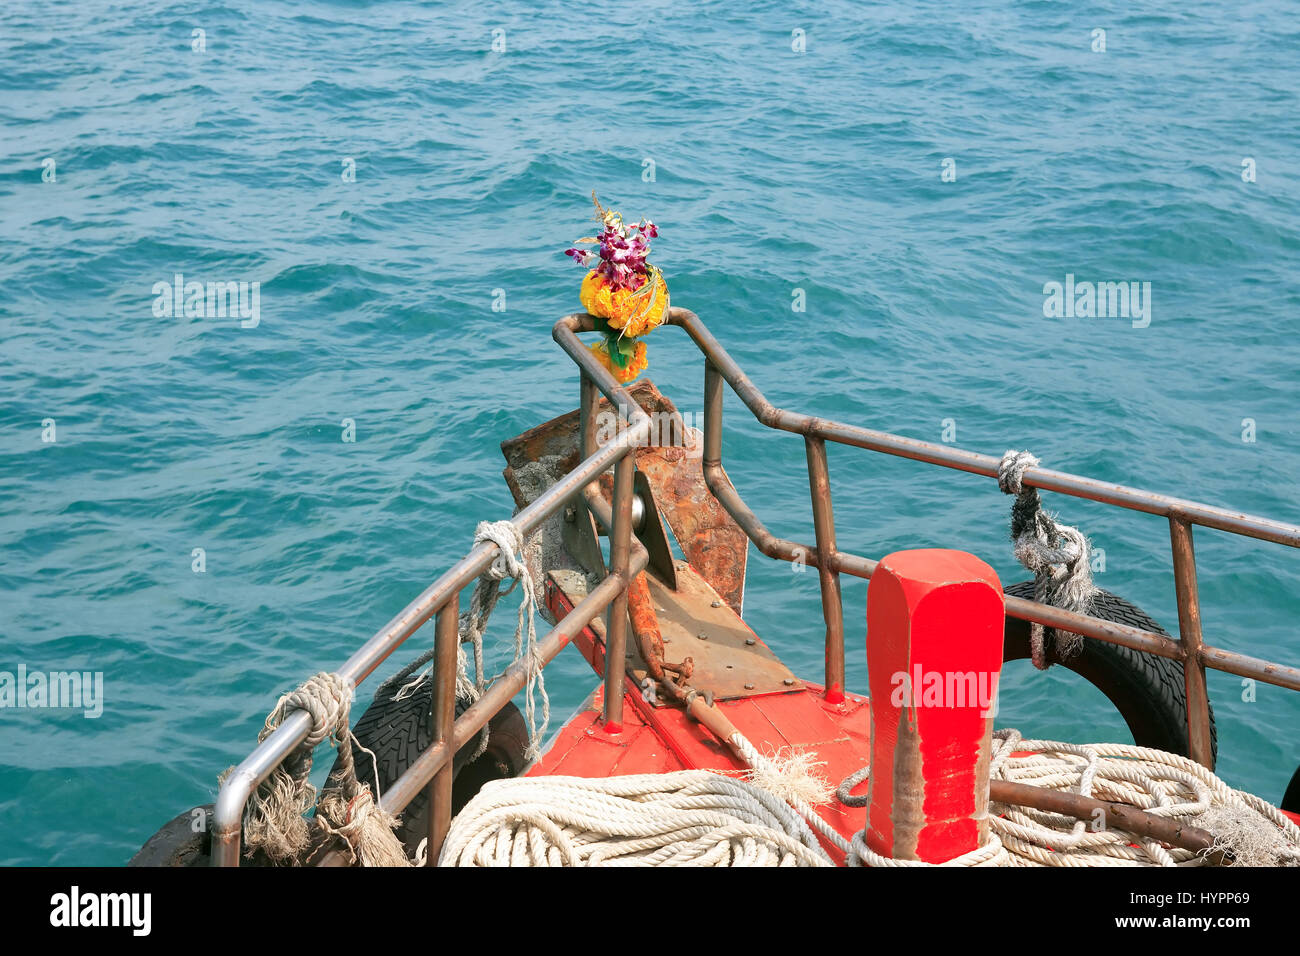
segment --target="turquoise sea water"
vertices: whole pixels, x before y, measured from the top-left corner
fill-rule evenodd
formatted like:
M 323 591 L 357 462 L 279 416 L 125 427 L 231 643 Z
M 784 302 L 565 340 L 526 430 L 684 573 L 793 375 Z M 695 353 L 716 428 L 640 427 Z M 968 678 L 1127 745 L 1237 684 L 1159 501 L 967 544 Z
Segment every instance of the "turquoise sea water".
M 654 250 L 678 304 L 694 309 L 776 404 L 939 442 L 951 418 L 957 446 L 987 453 L 1029 447 L 1049 466 L 1297 522 L 1300 269 L 1300 28 L 1286 4 L 913 3 L 900 10 L 846 3 L 546 5 L 231 2 L 202 4 L 5 3 L 0 28 L 0 669 L 102 671 L 104 713 L 0 709 L 0 863 L 119 865 L 167 818 L 214 795 L 216 773 L 246 755 L 276 694 L 345 657 L 469 547 L 476 521 L 510 514 L 498 442 L 576 405 L 575 370 L 548 337 L 552 321 L 577 307 L 579 272 L 561 251 L 590 228 L 589 192 L 663 230 Z M 1006 581 L 1023 579 L 1006 540 L 1007 500 L 990 480 L 836 447 L 830 465 L 841 547 L 876 557 L 903 547 L 953 546 L 985 556 Z M 1207 640 L 1264 658 L 1299 661 L 1300 555 L 1204 530 L 1196 538 Z M 1299 759 L 1300 696 L 1211 673 L 1223 776 L 1276 802 Z M 1052 495 L 1048 499 L 1107 554 L 1100 582 L 1177 628 L 1165 521 Z M 724 453 L 734 483 L 777 534 L 812 538 L 802 442 L 765 431 L 730 397 Z M 1000 724 L 1073 740 L 1130 739 L 1109 703 L 1071 675 L 1012 666 Z M 818 679 L 821 657 L 817 579 L 751 553 L 746 616 L 799 673 Z M 1045 318 L 1043 286 L 1066 278 L 1151 282 L 1149 326 L 1121 318 Z M 155 282 L 187 280 L 260 282 L 258 322 L 154 314 Z M 669 328 L 650 338 L 650 375 L 686 412 L 700 410 L 701 366 L 685 335 Z M 594 680 L 572 650 L 547 671 L 557 720 L 577 704 Z M 851 687 L 864 690 L 865 581 L 845 581 Z

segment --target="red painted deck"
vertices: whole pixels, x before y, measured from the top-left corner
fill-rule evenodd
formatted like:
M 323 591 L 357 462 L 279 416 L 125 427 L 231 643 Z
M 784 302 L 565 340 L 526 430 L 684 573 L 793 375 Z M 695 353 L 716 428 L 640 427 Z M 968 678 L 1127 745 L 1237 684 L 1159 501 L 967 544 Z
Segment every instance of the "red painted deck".
M 676 706 L 656 707 L 646 702 L 629 678 L 623 725 L 618 733 L 608 733 L 602 719 L 603 687 L 598 687 L 582 709 L 566 723 L 528 776 L 553 775 L 596 777 L 706 769 L 741 775 L 748 769 L 730 750 Z M 823 688 L 803 681 L 790 690 L 715 702 L 735 727 L 762 753 L 770 754 L 791 746 L 814 753 L 824 763 L 817 769 L 833 787 L 868 763 L 870 748 L 870 714 L 866 697 L 847 693 L 842 702 L 831 704 L 823 698 Z M 865 808 L 845 808 L 833 800 L 817 810 L 846 839 L 864 827 Z M 597 674 L 603 674 L 605 658 L 604 642 L 589 628 L 584 628 L 573 641 Z M 560 618 L 573 608 L 573 597 L 548 584 L 546 600 L 553 613 Z M 677 574 L 691 576 L 703 590 L 705 603 L 717 594 L 689 565 L 680 565 Z M 843 853 L 822 841 L 836 862 L 843 861 Z M 766 643 L 745 625 L 759 645 Z M 865 782 L 857 792 L 865 793 Z
M 599 687 L 586 706 L 569 720 L 529 776 L 554 775 L 589 777 L 668 772 L 686 769 L 708 769 L 740 774 L 746 769 L 725 747 L 676 707 L 653 708 L 639 696 L 627 695 L 622 733 L 607 734 L 601 718 L 602 691 Z M 815 752 L 826 763 L 818 769 L 833 786 L 866 764 L 870 743 L 869 709 L 865 697 L 847 694 L 844 702 L 833 706 L 822 699 L 820 687 L 717 703 L 734 725 L 763 753 L 791 745 Z M 818 812 L 846 838 L 862 828 L 866 810 L 846 808 L 833 801 Z M 839 863 L 843 855 L 828 844 L 827 849 Z

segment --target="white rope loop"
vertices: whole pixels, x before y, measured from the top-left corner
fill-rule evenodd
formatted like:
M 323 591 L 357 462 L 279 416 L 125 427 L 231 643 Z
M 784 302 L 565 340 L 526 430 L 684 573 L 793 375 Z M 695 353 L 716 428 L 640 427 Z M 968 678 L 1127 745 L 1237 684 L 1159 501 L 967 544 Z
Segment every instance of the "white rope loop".
M 281 696 L 266 718 L 258 739 L 263 742 L 294 712 L 302 710 L 310 716 L 312 723 L 306 739 L 287 756 L 248 797 L 243 820 L 244 843 L 248 854 L 261 849 L 274 864 L 295 864 L 307 850 L 311 834 L 303 815 L 315 805 L 317 793 L 309 778 L 313 763 L 313 749 L 326 739 L 341 740 L 347 731 L 353 687 L 336 674 L 319 672 L 294 690 Z M 222 783 L 235 768 L 230 768 L 218 778 Z
M 523 535 L 511 520 L 480 522 L 476 527 L 474 544 L 490 543 L 496 545 L 497 552 L 488 568 L 481 574 L 471 596 L 469 608 L 460 615 L 458 626 L 456 696 L 474 702 L 502 675 L 488 679 L 485 674 L 483 636 L 498 599 L 520 586 L 522 593 L 515 632 L 512 664 L 525 657 L 527 661 L 527 681 L 525 691 L 525 713 L 529 734 L 529 744 L 525 754 L 527 761 L 537 758 L 550 718 L 549 697 L 546 692 L 534 621 L 537 605 L 534 583 L 523 554 L 526 544 Z M 376 699 L 391 694 L 393 701 L 407 698 L 431 676 L 434 650 L 430 649 L 384 683 L 376 693 Z M 489 738 L 489 727 L 485 725 L 480 735 L 478 747 L 470 759 L 476 759 L 485 751 Z M 474 662 L 474 678 L 469 677 L 465 643 L 471 646 Z M 542 718 L 538 727 L 536 716 L 536 698 L 539 694 L 541 698 Z M 511 585 L 502 592 L 501 581 L 511 580 Z
M 542 674 L 543 666 L 538 650 L 535 624 L 536 604 L 535 586 L 523 555 L 526 542 L 516 525 L 512 521 L 479 522 L 475 534 L 475 544 L 487 541 L 497 544 L 498 553 L 485 575 L 499 582 L 509 577 L 513 582 L 502 594 L 509 594 L 517 586 L 521 587 L 522 594 L 514 637 L 514 663 L 526 655 L 527 679 L 525 691 L 525 707 L 529 738 L 525 759 L 532 760 L 540 756 L 540 744 L 549 723 L 549 701 Z M 482 631 L 487 619 L 486 613 L 473 633 L 476 671 L 480 678 L 477 694 L 482 695 Z M 536 720 L 536 697 L 539 693 L 542 700 L 542 721 L 539 729 Z

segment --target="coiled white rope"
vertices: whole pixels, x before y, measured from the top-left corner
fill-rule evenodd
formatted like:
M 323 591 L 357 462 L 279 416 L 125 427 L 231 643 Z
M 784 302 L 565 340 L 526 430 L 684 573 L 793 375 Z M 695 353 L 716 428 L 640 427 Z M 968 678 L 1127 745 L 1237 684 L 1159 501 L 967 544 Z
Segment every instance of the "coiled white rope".
M 699 769 L 672 773 L 620 776 L 597 779 L 558 776 L 508 779 L 487 783 L 454 820 L 439 857 L 439 866 L 834 866 L 801 816 L 776 795 L 743 780 Z
M 1211 771 L 1188 758 L 1163 751 L 1123 744 L 1079 744 L 1023 739 L 1016 729 L 994 731 L 990 770 L 991 778 L 1018 782 L 1134 806 L 1150 814 L 1178 818 L 1217 835 L 1213 849 L 1231 850 L 1237 865 L 1300 865 L 1300 827 L 1265 800 L 1227 785 Z M 990 837 L 985 846 L 941 865 L 982 866 L 1204 866 L 1209 855 L 1175 847 L 1108 825 L 1104 817 L 1085 822 L 1066 815 L 1020 806 L 990 803 Z M 887 858 L 869 850 L 862 830 L 852 839 L 849 866 L 925 866 L 931 864 Z M 849 806 L 865 806 L 866 797 L 848 797 L 848 792 L 868 777 L 865 769 L 845 778 L 837 792 L 841 802 Z

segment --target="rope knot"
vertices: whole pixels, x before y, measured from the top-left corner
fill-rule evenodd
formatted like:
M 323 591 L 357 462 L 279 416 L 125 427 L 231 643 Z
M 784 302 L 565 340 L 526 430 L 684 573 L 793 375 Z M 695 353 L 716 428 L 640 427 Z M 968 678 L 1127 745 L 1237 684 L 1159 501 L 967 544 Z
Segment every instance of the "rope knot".
M 1040 465 L 1040 460 L 1027 451 L 1018 451 L 1013 449 L 1005 452 L 998 469 L 998 481 L 1000 489 L 1005 493 L 1015 495 L 1021 494 L 1023 477 L 1025 470 Z
M 487 542 L 498 545 L 498 553 L 484 576 L 500 582 L 508 578 L 521 581 L 527 574 L 526 564 L 520 558 L 525 546 L 524 538 L 513 522 L 506 520 L 493 522 L 483 521 L 477 524 L 474 540 L 475 545 Z
M 294 712 L 301 710 L 310 716 L 313 725 L 303 743 L 281 762 L 250 796 L 245 812 L 244 833 L 249 854 L 260 848 L 276 864 L 297 864 L 309 848 L 310 834 L 303 816 L 315 802 L 316 792 L 309 779 L 315 747 L 326 739 L 332 739 L 340 745 L 340 758 L 351 768 L 351 754 L 348 739 L 348 719 L 354 686 L 337 674 L 321 672 L 315 675 L 294 690 L 281 696 L 267 717 L 258 739 L 264 741 Z
M 267 718 L 258 741 L 264 740 L 291 714 L 298 710 L 305 710 L 312 719 L 312 728 L 301 747 L 310 750 L 337 732 L 340 725 L 347 727 L 347 716 L 353 696 L 353 686 L 337 674 L 321 672 L 310 678 L 295 690 L 281 697 Z
M 1011 535 L 1016 559 L 1035 576 L 1035 601 L 1078 613 L 1086 613 L 1097 590 L 1092 581 L 1089 560 L 1090 547 L 1086 537 L 1075 527 L 1058 524 L 1054 517 L 1043 511 L 1037 489 L 1023 485 L 1025 471 L 1039 465 L 1039 459 L 1027 451 L 1011 450 L 1005 452 L 998 466 L 998 482 L 1002 492 L 1017 496 L 1011 511 Z M 1031 622 L 1031 650 L 1033 663 L 1040 670 L 1050 666 L 1045 647 L 1045 632 L 1042 624 Z M 1052 631 L 1054 644 L 1059 658 L 1074 656 L 1082 647 L 1082 636 L 1068 632 Z

